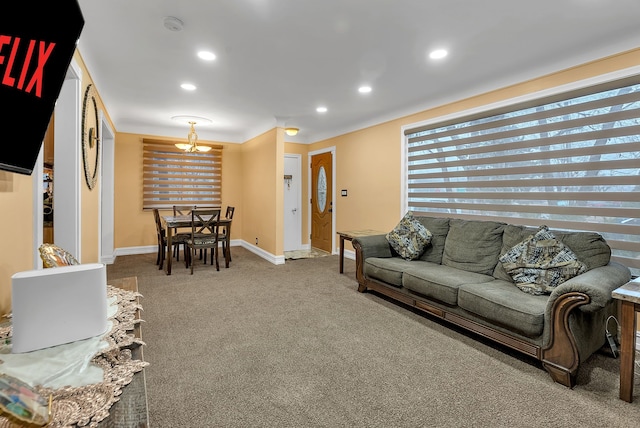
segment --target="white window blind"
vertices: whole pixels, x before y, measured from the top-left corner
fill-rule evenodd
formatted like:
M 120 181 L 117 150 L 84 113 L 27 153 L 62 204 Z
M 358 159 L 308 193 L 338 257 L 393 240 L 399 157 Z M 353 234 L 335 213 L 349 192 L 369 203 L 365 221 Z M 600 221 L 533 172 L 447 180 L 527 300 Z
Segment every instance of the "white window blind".
M 143 208 L 171 209 L 175 205 L 221 206 L 222 172 L 222 146 L 215 146 L 208 152 L 187 153 L 175 147 L 174 142 L 148 139 L 143 139 Z
M 612 259 L 629 267 L 636 276 L 640 271 L 640 76 L 617 81 L 453 120 L 409 129 L 405 133 L 407 164 L 407 198 L 408 210 L 458 218 L 494 220 L 531 226 L 547 225 L 555 229 L 596 231 L 604 237 L 612 249 Z

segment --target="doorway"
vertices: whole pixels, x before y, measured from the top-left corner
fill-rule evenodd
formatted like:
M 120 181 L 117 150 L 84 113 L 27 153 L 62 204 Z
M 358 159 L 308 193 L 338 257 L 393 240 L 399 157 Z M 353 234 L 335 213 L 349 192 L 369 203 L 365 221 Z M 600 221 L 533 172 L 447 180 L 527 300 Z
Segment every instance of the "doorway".
M 301 178 L 301 155 L 291 154 L 285 154 L 284 163 L 284 251 L 293 251 L 301 249 L 302 233 L 301 227 L 302 223 L 301 218 L 302 214 L 301 205 L 301 193 L 302 189 Z
M 332 253 L 334 236 L 333 227 L 334 222 L 333 197 L 334 190 L 333 185 L 334 180 L 333 167 L 334 156 L 332 151 L 326 151 L 311 154 L 310 162 L 311 184 L 311 196 L 310 223 L 311 247 Z

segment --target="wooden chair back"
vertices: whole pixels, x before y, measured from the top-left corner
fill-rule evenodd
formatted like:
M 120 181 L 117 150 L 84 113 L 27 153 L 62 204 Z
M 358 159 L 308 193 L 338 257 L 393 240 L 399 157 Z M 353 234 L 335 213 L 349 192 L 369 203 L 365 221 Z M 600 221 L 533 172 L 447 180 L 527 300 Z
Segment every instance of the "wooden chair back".
M 191 211 L 197 208 L 197 206 L 195 205 L 173 205 L 173 216 L 191 215 Z
M 192 275 L 196 249 L 205 250 L 203 258 L 205 262 L 207 257 L 206 250 L 211 248 L 211 263 L 215 257 L 216 270 L 219 270 L 218 253 L 220 209 L 193 209 L 191 212 L 191 236 L 186 242 L 186 246 L 189 251 L 185 251 L 185 261 L 191 270 Z
M 201 238 L 205 235 L 214 235 L 217 237 L 219 229 L 220 209 L 196 209 L 191 210 L 192 222 L 191 221 L 192 230 L 192 241 L 197 242 L 199 237 Z

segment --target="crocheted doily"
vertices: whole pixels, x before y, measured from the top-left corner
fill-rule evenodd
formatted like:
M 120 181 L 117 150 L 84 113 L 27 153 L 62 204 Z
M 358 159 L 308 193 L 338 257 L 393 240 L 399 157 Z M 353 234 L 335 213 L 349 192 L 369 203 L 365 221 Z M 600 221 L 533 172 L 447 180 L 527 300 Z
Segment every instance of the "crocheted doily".
M 123 387 L 130 383 L 135 373 L 140 371 L 150 364 L 141 360 L 132 359 L 131 348 L 145 345 L 143 341 L 135 337 L 132 332 L 141 319 L 136 318 L 136 312 L 143 309 L 137 302 L 138 297 L 143 297 L 140 293 L 128 291 L 107 285 L 108 297 L 116 299 L 117 311 L 110 320 L 113 326 L 110 332 L 105 334 L 104 339 L 108 342 L 108 347 L 97 352 L 92 359 L 92 363 L 103 369 L 103 382 L 79 387 L 70 386 L 54 389 L 35 385 L 34 390 L 44 397 L 52 396 L 52 418 L 46 427 L 95 427 L 108 416 L 111 406 L 118 401 Z M 21 426 L 12 419 L 0 415 L 0 428 L 16 428 Z M 0 340 L 9 338 L 11 334 L 11 327 L 0 327 Z

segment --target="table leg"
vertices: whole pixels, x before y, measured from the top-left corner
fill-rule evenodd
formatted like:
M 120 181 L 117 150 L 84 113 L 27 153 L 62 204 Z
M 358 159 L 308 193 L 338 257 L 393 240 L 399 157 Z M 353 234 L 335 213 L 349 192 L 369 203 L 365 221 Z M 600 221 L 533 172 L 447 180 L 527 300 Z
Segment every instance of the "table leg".
M 635 361 L 636 325 L 635 303 L 627 301 L 621 301 L 621 341 L 620 380 L 620 399 L 625 401 L 631 403 L 633 398 L 634 367 Z
M 167 255 L 166 260 L 167 258 L 166 273 L 167 275 L 171 275 L 171 268 L 173 255 L 172 238 L 172 229 L 174 228 L 168 227 L 167 228 Z
M 225 255 L 224 253 L 225 261 L 225 268 L 229 268 L 230 256 L 230 229 L 231 225 L 230 224 L 226 226 L 225 247 Z
M 343 274 L 344 260 L 344 236 L 340 235 L 340 250 L 339 269 L 339 273 Z

